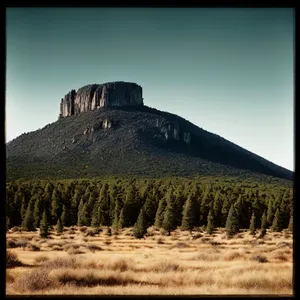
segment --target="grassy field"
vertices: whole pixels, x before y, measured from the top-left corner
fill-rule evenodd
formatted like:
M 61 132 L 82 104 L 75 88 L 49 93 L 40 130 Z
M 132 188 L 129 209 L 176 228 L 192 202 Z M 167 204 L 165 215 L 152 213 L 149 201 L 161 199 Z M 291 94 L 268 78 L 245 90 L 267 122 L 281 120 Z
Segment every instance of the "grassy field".
M 132 235 L 132 228 L 126 228 L 109 236 L 105 227 L 99 234 L 94 229 L 85 227 L 66 228 L 62 234 L 52 231 L 49 239 L 41 239 L 38 232 L 7 232 L 7 244 L 6 295 L 26 295 L 30 294 L 49 295 L 77 294 L 110 295 L 161 295 L 242 294 L 256 294 L 293 295 L 293 236 L 286 232 L 281 233 L 269 232 L 261 239 L 258 234 L 252 237 L 247 230 L 230 239 L 227 238 L 224 229 L 218 228 L 215 234 L 209 235 L 200 231 L 190 233 L 186 231 L 176 230 L 169 236 L 153 227 L 148 228 L 148 233 L 144 239 L 135 239 Z

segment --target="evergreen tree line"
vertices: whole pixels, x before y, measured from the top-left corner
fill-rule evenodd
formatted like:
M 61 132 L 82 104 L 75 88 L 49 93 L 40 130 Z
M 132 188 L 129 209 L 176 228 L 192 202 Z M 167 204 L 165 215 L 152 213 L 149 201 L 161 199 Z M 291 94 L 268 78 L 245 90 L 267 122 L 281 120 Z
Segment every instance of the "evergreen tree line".
M 241 229 L 249 228 L 253 234 L 259 227 L 264 230 L 271 228 L 277 232 L 292 225 L 293 207 L 293 189 L 285 186 L 251 183 L 241 183 L 228 180 L 216 179 L 202 179 L 170 178 L 168 179 L 120 179 L 100 180 L 90 179 L 49 181 L 45 180 L 19 181 L 10 182 L 6 184 L 6 217 L 7 229 L 16 226 L 21 226 L 26 230 L 33 230 L 45 225 L 56 225 L 60 228 L 73 225 L 98 227 L 102 225 L 120 229 L 126 227 L 134 226 L 135 235 L 140 238 L 149 226 L 154 225 L 158 228 L 163 228 L 169 233 L 178 227 L 191 231 L 195 227 L 204 226 L 209 234 L 217 227 L 226 227 L 229 235 L 237 232 Z

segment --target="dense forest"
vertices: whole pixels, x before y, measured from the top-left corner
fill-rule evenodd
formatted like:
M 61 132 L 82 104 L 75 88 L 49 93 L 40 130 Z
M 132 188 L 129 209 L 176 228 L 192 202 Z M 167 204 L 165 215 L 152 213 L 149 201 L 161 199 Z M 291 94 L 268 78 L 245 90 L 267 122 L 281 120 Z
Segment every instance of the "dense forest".
M 212 233 L 215 227 L 226 227 L 228 233 L 235 234 L 241 229 L 270 229 L 277 231 L 291 227 L 293 211 L 293 188 L 289 185 L 272 184 L 249 181 L 238 181 L 231 178 L 222 177 L 201 177 L 192 179 L 175 177 L 162 179 L 122 178 L 62 180 L 28 180 L 22 179 L 6 183 L 6 218 L 7 230 L 16 226 L 29 231 L 35 230 L 40 227 L 43 215 L 47 220 L 48 225 L 70 226 L 74 225 L 99 227 L 108 226 L 117 229 L 126 227 L 135 226 L 136 237 L 141 237 L 152 224 L 169 232 L 179 227 L 185 230 L 196 230 L 201 227 Z

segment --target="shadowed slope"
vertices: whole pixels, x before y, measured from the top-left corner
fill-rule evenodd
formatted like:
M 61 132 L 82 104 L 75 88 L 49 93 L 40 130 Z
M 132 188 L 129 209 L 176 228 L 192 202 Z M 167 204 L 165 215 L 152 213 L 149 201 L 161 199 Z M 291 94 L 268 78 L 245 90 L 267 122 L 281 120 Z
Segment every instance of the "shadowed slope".
M 69 178 L 111 175 L 172 176 L 211 175 L 225 175 L 246 177 L 266 175 L 292 180 L 293 173 L 266 160 L 214 134 L 208 132 L 198 127 L 178 116 L 144 106 L 145 107 L 111 108 L 104 108 L 79 114 L 80 115 L 63 118 L 36 131 L 23 134 L 6 145 L 7 165 L 7 179 L 42 177 Z

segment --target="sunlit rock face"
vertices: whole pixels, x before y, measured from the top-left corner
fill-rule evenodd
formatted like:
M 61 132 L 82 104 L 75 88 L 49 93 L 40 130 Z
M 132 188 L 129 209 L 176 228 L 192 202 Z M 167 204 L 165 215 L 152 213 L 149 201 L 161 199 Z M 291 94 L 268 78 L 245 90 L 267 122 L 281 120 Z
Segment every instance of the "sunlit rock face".
M 70 91 L 61 101 L 60 106 L 60 117 L 65 117 L 78 114 L 84 112 L 97 109 L 103 107 L 113 107 L 132 106 L 143 105 L 142 88 L 135 83 L 123 82 L 112 82 L 108 83 L 88 85 L 81 88 L 76 92 L 75 90 Z

